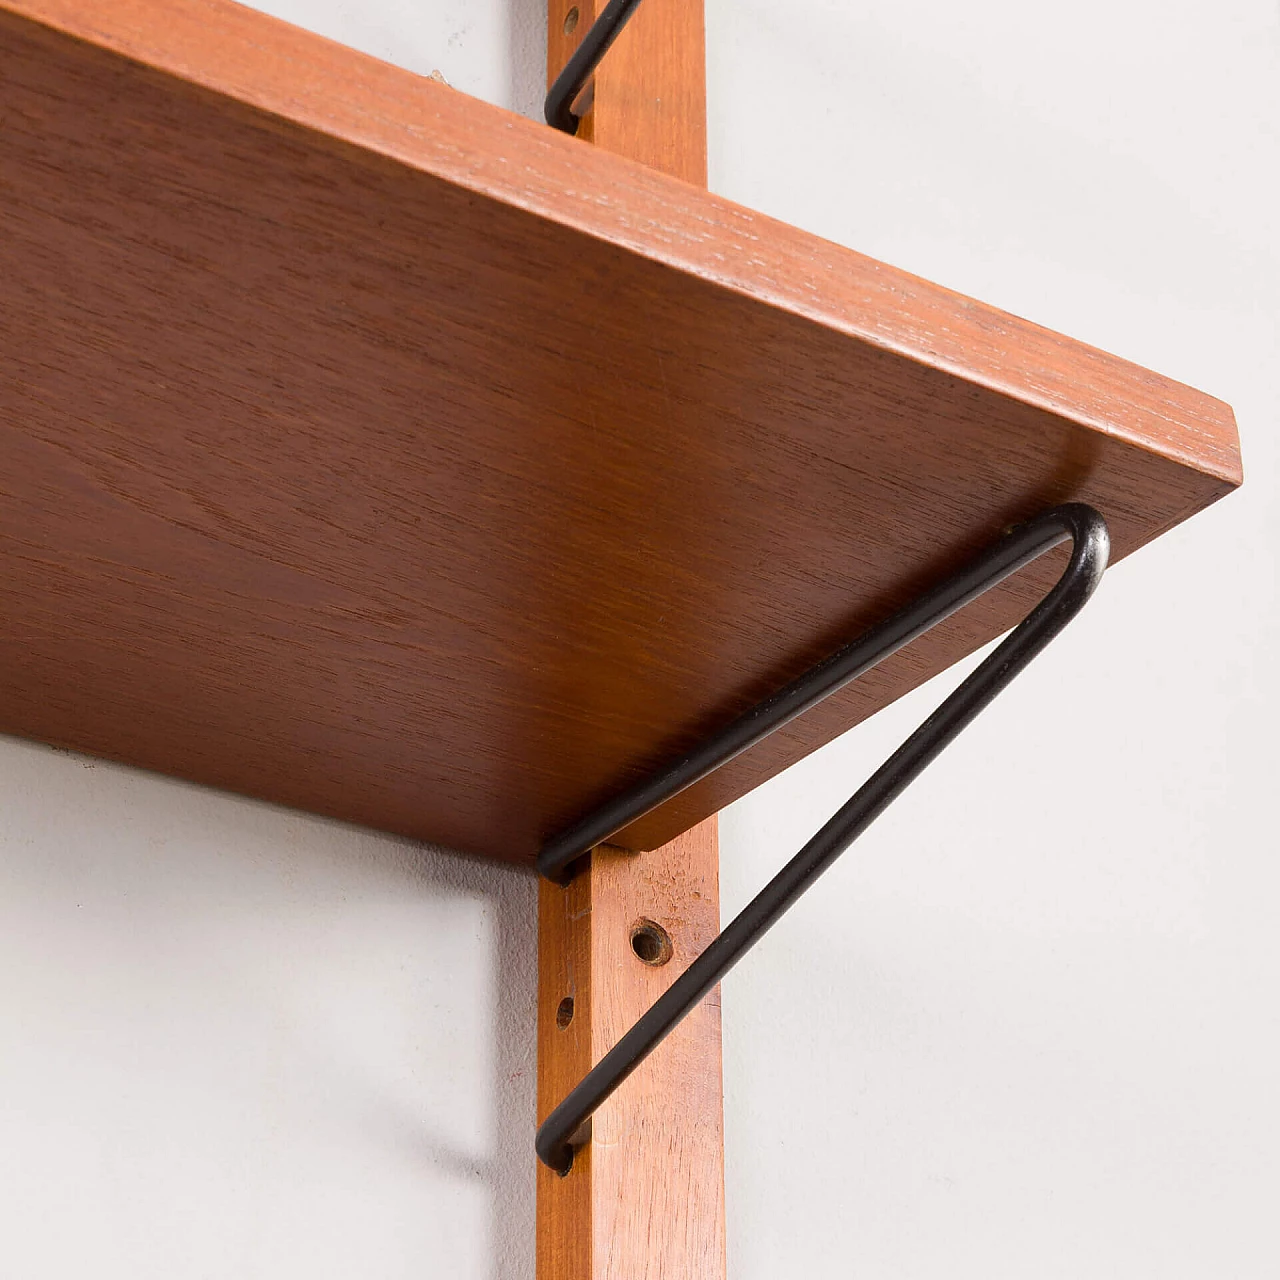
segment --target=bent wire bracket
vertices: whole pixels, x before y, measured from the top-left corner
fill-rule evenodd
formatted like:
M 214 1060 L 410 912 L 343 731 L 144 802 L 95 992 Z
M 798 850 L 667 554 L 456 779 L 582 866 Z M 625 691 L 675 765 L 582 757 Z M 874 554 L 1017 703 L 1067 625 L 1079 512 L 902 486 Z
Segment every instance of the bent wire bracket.
M 572 878 L 573 864 L 601 843 L 866 672 L 1000 582 L 1065 540 L 1073 542 L 1069 563 L 1052 590 L 761 891 L 547 1117 L 537 1133 L 536 1150 L 544 1164 L 565 1175 L 593 1113 L 806 890 L 943 749 L 1030 663 L 1088 601 L 1106 568 L 1110 541 L 1104 517 L 1087 505 L 1067 503 L 1017 527 L 955 575 L 744 714 L 684 758 L 606 804 L 546 844 L 537 859 L 540 873 L 561 884 Z
M 586 34 L 548 91 L 544 105 L 544 116 L 549 125 L 571 135 L 576 134 L 581 118 L 572 111 L 573 105 L 603 57 L 634 13 L 641 0 L 610 0 Z

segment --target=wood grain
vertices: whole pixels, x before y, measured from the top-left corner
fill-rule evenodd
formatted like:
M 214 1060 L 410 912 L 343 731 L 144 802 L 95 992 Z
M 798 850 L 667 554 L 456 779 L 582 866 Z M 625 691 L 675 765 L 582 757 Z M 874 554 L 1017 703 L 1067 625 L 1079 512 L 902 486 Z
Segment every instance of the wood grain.
M 705 31 L 704 6 L 684 0 L 644 0 L 600 65 L 581 102 L 590 104 L 579 127 L 577 138 L 704 188 L 707 169 L 706 136 Z M 548 83 L 554 80 L 604 6 L 591 0 L 548 0 Z
M 529 861 L 542 838 L 686 746 L 947 571 L 1009 523 L 1067 497 L 1094 503 L 1108 518 L 1120 557 L 1220 497 L 1241 479 L 1231 410 L 1206 395 L 717 198 L 688 184 L 223 0 L 0 0 L 0 350 L 0 729 L 492 857 Z M 984 599 L 869 677 L 618 838 L 637 847 L 661 844 L 1005 629 L 1058 569 L 1047 562 Z
M 592 1117 L 590 1138 L 563 1179 L 539 1164 L 537 1267 L 540 1280 L 722 1280 L 726 1269 L 720 993 L 717 987 Z M 712 816 L 669 843 L 640 856 L 607 846 L 592 851 L 589 869 L 566 888 L 543 882 L 540 889 L 538 1078 L 540 1122 L 709 944 L 719 931 L 719 852 L 717 819 Z M 593 112 L 596 145 L 684 169 L 680 176 L 705 182 L 705 94 L 701 37 L 703 0 L 648 0 L 632 23 L 666 21 L 670 28 L 641 27 L 636 45 L 615 44 L 606 60 L 610 73 L 597 76 Z M 659 964 L 641 961 L 632 943 L 636 930 L 657 931 L 667 945 Z M 682 61 L 669 51 L 696 29 L 697 59 Z M 612 126 L 639 95 L 646 105 L 625 130 Z M 556 31 L 564 0 L 548 0 L 549 28 Z M 549 83 L 561 69 L 554 49 L 547 68 Z M 656 93 L 668 111 L 651 110 Z M 647 48 L 655 64 L 636 58 Z
M 719 991 L 717 987 L 593 1117 L 590 1141 L 578 1150 L 573 1167 L 564 1178 L 538 1165 L 538 1277 L 550 1280 L 724 1280 L 725 1259 Z M 539 1119 L 543 1118 L 706 946 L 719 929 L 716 819 L 712 818 L 658 850 L 639 855 L 606 847 L 593 852 L 590 869 L 566 888 L 543 882 L 540 891 L 539 944 Z M 660 968 L 644 964 L 632 951 L 631 934 L 637 922 L 658 922 L 674 940 L 674 958 Z M 561 1028 L 556 1013 L 566 997 L 574 1001 L 573 1021 Z

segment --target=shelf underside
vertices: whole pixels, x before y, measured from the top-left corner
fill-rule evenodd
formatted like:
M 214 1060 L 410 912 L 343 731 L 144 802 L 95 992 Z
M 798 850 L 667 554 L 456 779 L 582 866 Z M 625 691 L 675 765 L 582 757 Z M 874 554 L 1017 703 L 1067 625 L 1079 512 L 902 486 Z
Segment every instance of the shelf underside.
M 1209 397 L 383 63 L 221 0 L 0 0 L 0 692 L 0 730 L 498 858 L 528 861 L 543 837 L 712 729 L 943 574 L 1010 523 L 1066 498 L 1093 502 L 1108 518 L 1119 557 L 1221 496 L 1240 480 L 1231 410 Z M 668 839 L 1007 628 L 1060 569 L 1052 556 L 626 834 L 640 848 Z

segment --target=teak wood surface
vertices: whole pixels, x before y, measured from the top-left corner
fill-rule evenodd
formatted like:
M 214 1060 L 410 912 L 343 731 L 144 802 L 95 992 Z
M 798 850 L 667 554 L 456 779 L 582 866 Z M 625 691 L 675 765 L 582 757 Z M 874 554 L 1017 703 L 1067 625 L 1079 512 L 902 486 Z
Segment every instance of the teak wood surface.
M 538 1165 L 537 1275 L 547 1280 L 724 1280 L 726 1264 L 720 994 L 717 987 L 591 1118 L 591 1134 L 564 1178 Z M 540 1123 L 713 939 L 719 928 L 719 849 L 715 816 L 657 849 L 639 855 L 608 847 L 593 850 L 587 867 L 566 888 L 543 881 L 539 899 L 538 1116 Z M 597 73 L 579 136 L 705 183 L 705 54 L 702 0 L 646 0 Z M 555 79 L 577 40 L 596 17 L 593 5 L 548 0 L 548 31 L 548 81 Z M 645 964 L 631 944 L 634 932 L 657 928 L 670 943 L 665 963 Z
M 538 1164 L 537 1280 L 724 1280 L 725 1236 L 720 992 L 717 987 L 591 1118 L 590 1140 L 578 1148 L 572 1168 L 564 1178 Z M 717 828 L 714 816 L 659 849 L 639 854 L 606 847 L 593 851 L 590 868 L 565 888 L 543 882 L 539 899 L 538 1114 L 543 1119 L 713 939 L 719 929 Z M 674 944 L 671 959 L 658 968 L 638 960 L 629 943 L 634 927 L 650 920 L 665 929 Z M 573 1001 L 571 1019 L 561 1012 L 565 999 Z
M 224 0 L 0 0 L 0 730 L 503 859 L 529 861 L 542 838 L 689 745 L 932 582 L 1012 522 L 1068 497 L 1094 503 L 1109 520 L 1118 558 L 1225 494 L 1241 477 L 1234 418 L 1220 401 L 711 195 L 699 188 Z M 1046 562 L 976 604 L 840 695 L 617 838 L 639 848 L 663 843 L 1011 625 L 1060 567 Z
M 645 0 L 603 59 L 581 99 L 582 120 L 576 138 L 704 188 L 707 174 L 704 4 L 683 0 Z M 604 0 L 548 0 L 547 59 L 550 86 L 604 6 Z

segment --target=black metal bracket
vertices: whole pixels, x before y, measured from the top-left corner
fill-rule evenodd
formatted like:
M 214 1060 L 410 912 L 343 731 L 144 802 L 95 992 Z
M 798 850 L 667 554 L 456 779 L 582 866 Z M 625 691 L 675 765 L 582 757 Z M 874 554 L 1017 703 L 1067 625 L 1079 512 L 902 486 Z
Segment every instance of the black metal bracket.
M 1015 528 L 956 574 L 744 714 L 679 761 L 607 803 L 547 843 L 537 859 L 540 873 L 561 884 L 572 877 L 575 863 L 612 836 L 843 687 L 1053 547 L 1069 540 L 1073 546 L 1068 564 L 1052 590 L 759 893 L 548 1116 L 537 1133 L 536 1150 L 542 1162 L 563 1175 L 572 1167 L 574 1143 L 592 1114 L 854 840 L 1045 647 L 1088 601 L 1108 564 L 1109 538 L 1104 517 L 1087 505 L 1067 503 Z
M 549 90 L 544 105 L 544 116 L 549 125 L 571 135 L 576 134 L 581 119 L 572 110 L 573 105 L 603 57 L 634 13 L 641 0 L 610 0 L 588 31 Z

